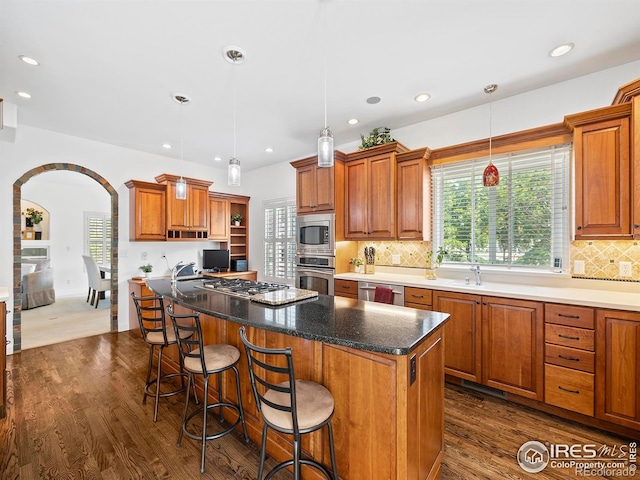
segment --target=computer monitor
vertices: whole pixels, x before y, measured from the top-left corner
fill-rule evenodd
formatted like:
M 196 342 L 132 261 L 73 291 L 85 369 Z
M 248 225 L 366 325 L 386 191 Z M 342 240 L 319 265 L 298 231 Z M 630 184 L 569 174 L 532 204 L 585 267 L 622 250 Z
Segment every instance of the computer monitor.
M 217 249 L 205 249 L 203 252 L 203 270 L 215 272 L 227 271 L 229 268 L 230 258 L 230 254 L 229 250 Z

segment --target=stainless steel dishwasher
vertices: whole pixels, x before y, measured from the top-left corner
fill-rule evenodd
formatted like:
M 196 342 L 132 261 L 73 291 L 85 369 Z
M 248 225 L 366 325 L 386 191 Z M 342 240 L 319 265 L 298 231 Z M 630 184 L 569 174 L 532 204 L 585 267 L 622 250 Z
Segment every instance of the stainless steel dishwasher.
M 404 286 L 394 285 L 362 281 L 358 281 L 358 300 L 374 301 L 376 286 L 386 287 L 391 289 L 393 293 L 393 305 L 404 306 Z

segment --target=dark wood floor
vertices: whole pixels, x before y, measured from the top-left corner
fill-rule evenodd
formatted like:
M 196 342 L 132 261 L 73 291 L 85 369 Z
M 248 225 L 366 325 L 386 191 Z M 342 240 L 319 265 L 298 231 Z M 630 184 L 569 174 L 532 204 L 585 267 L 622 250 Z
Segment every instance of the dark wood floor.
M 29 350 L 8 357 L 8 415 L 0 424 L 0 474 L 2 479 L 113 479 L 136 478 L 151 479 L 199 478 L 224 479 L 256 479 L 259 449 L 253 444 L 245 445 L 237 434 L 208 443 L 206 473 L 199 474 L 200 450 L 196 441 L 185 438 L 178 449 L 175 444 L 181 416 L 182 396 L 162 400 L 157 424 L 152 422 L 153 402 L 141 403 L 141 394 L 146 372 L 147 348 L 138 335 L 130 332 L 97 336 Z M 519 447 L 528 440 L 572 443 L 621 444 L 626 440 L 459 387 L 448 386 L 446 393 L 445 456 L 442 472 L 442 479 L 560 479 L 575 478 L 571 472 L 547 469 L 543 473 L 527 475 L 514 460 Z M 282 472 L 276 478 L 291 479 L 289 472 Z

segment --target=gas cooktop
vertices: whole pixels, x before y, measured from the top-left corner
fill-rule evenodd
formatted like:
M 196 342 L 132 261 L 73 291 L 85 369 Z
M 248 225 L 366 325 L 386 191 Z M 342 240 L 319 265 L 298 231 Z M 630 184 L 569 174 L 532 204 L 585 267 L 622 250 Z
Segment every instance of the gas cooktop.
M 203 283 L 203 287 L 213 290 L 220 293 L 248 298 L 260 294 L 281 290 L 288 289 L 289 285 L 242 279 L 236 279 L 214 278 Z

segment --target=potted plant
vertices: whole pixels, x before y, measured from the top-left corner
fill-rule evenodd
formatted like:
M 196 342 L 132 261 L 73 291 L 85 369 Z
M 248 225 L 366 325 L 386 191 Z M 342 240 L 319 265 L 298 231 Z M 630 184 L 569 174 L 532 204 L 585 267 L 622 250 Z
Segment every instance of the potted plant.
M 349 264 L 353 265 L 354 267 L 354 272 L 356 273 L 360 273 L 361 267 L 364 263 L 362 259 L 358 257 L 354 257 L 349 260 Z
M 364 150 L 373 147 L 396 141 L 390 136 L 390 129 L 386 127 L 379 127 L 372 130 L 367 137 L 360 135 L 362 143 L 359 147 L 359 150 Z
M 143 276 L 146 277 L 148 276 L 148 273 L 152 272 L 153 267 L 151 264 L 148 264 L 137 267 L 143 272 Z
M 234 225 L 239 226 L 240 226 L 242 219 L 243 219 L 243 215 L 239 213 L 238 213 L 231 215 L 231 220 Z
M 35 226 L 39 224 L 43 219 L 43 212 L 30 207 L 29 206 L 24 214 L 26 218 L 26 227 L 30 228 Z
M 428 265 L 425 271 L 425 279 L 436 279 L 436 275 L 435 271 L 441 264 L 448 252 L 443 246 L 440 246 L 436 252 L 435 261 L 433 260 L 434 251 L 432 250 L 428 252 L 427 259 L 427 263 Z

